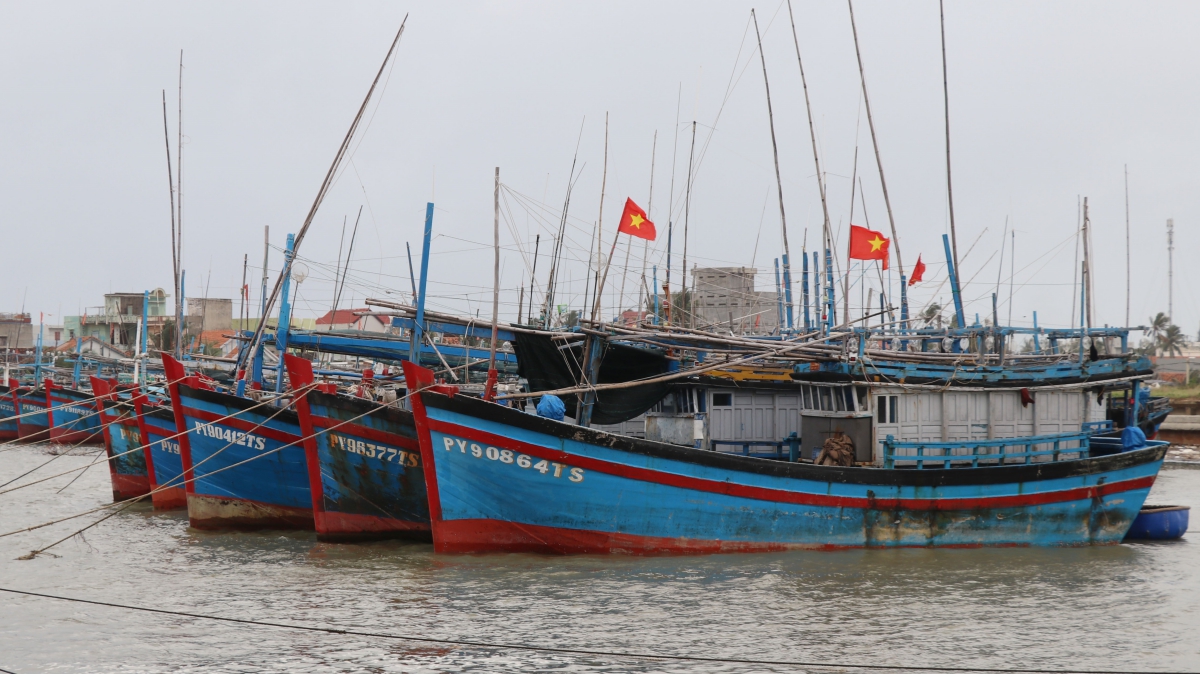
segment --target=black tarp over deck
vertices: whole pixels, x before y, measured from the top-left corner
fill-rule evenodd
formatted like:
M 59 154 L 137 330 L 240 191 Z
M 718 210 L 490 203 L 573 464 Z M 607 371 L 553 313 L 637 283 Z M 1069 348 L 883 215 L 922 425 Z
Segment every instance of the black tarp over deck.
M 576 387 L 581 381 L 584 341 L 569 343 L 554 340 L 548 335 L 517 333 L 513 346 L 517 356 L 519 375 L 527 379 L 532 392 Z M 666 373 L 668 368 L 668 360 L 664 355 L 644 349 L 614 343 L 606 342 L 598 375 L 598 384 L 619 383 L 643 379 Z M 623 422 L 642 414 L 662 399 L 668 391 L 669 383 L 662 382 L 598 392 L 592 415 L 592 423 L 604 425 Z M 562 396 L 567 415 L 576 417 L 577 396 Z

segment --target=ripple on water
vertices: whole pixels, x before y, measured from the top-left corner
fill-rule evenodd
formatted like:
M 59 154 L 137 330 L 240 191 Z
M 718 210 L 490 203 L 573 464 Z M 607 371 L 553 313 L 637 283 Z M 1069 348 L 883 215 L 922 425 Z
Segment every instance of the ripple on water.
M 136 506 L 54 549 L 59 556 L 19 562 L 14 558 L 61 537 L 91 517 L 0 540 L 0 586 L 227 616 L 425 636 L 568 647 L 762 659 L 1008 667 L 1194 669 L 1200 658 L 1199 547 L 1184 542 L 1075 549 L 871 550 L 666 558 L 435 555 L 429 545 L 395 542 L 327 544 L 304 532 L 213 533 L 190 530 L 185 515 Z M 20 672 L 274 672 L 565 671 L 744 672 L 743 666 L 530 653 L 243 626 L 0 594 L 0 668 Z M 71 475 L 0 497 L 0 529 L 7 531 L 103 505 L 111 496 L 107 471 L 99 465 L 59 494 Z M 1200 507 L 1200 470 L 1168 469 L 1160 477 L 1151 499 Z M 0 454 L 0 483 L 50 458 L 41 447 L 25 447 Z M 91 456 L 63 456 L 50 465 L 57 471 L 85 465 Z

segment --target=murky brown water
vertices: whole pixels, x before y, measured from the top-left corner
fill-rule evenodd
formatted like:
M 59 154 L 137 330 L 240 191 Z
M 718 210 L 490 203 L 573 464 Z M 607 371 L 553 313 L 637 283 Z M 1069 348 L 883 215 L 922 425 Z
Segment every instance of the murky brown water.
M 54 549 L 59 556 L 16 562 L 17 557 L 73 531 L 79 521 L 0 539 L 0 587 L 237 617 L 457 639 L 707 656 L 882 664 L 1080 669 L 1200 670 L 1200 539 L 1088 549 L 933 550 L 818 552 L 678 558 L 543 557 L 527 555 L 464 557 L 434 555 L 429 545 L 397 543 L 342 545 L 317 543 L 310 533 L 212 534 L 188 530 L 185 515 L 135 508 Z M 452 647 L 222 623 L 0 594 L 0 669 L 16 672 L 401 672 L 586 670 L 663 672 L 794 671 L 783 667 L 677 663 Z M 97 506 L 110 500 L 108 471 L 98 465 L 59 495 L 70 476 L 0 497 L 0 533 Z M 1192 505 L 1200 513 L 1200 469 L 1165 469 L 1154 489 L 1151 501 Z M 0 452 L 0 484 L 50 458 L 40 447 Z M 86 457 L 64 456 L 49 466 L 60 471 L 86 462 Z

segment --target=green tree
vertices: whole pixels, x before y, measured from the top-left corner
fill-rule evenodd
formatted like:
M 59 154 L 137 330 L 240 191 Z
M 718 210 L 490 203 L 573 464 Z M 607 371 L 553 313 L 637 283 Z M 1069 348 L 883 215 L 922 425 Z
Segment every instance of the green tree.
M 1151 341 L 1156 342 L 1160 334 L 1166 330 L 1170 324 L 1170 318 L 1163 312 L 1158 312 L 1154 317 L 1150 318 L 1149 328 L 1147 334 Z
M 919 318 L 924 322 L 925 327 L 934 327 L 941 328 L 943 324 L 944 318 L 942 314 L 943 307 L 939 304 L 935 302 L 926 308 L 921 314 Z

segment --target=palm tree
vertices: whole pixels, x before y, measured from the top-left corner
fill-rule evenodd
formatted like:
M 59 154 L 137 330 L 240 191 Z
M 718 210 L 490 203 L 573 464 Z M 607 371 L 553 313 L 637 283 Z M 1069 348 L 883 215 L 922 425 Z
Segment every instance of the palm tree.
M 1165 356 L 1178 355 L 1182 355 L 1182 348 L 1186 343 L 1186 338 L 1182 331 L 1178 326 L 1172 324 L 1165 327 L 1157 338 L 1157 343 L 1158 347 Z
M 942 306 L 935 302 L 925 309 L 920 316 L 926 327 L 931 327 L 936 323 L 938 328 L 942 328 L 943 318 L 941 314 L 942 310 Z
M 1158 312 L 1155 316 L 1151 318 L 1149 328 L 1147 332 L 1148 336 L 1152 341 L 1157 342 L 1159 335 L 1165 331 L 1170 324 L 1170 317 L 1163 312 Z

